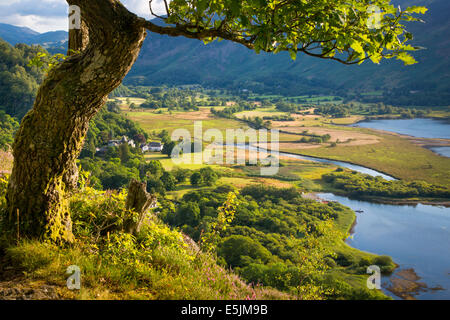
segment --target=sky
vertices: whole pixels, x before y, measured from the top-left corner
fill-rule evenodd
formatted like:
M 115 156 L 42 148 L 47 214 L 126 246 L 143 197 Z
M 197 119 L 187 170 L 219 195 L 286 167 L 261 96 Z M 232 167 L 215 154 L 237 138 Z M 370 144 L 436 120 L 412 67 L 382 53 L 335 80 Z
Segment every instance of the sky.
M 67 30 L 68 22 L 67 17 L 68 6 L 66 0 L 0 0 L 0 23 L 5 23 L 23 27 L 27 27 L 41 33 L 44 32 L 59 30 Z M 151 19 L 148 0 L 122 0 L 122 3 L 131 11 L 145 18 Z M 161 0 L 154 0 L 154 10 L 157 14 L 165 12 Z

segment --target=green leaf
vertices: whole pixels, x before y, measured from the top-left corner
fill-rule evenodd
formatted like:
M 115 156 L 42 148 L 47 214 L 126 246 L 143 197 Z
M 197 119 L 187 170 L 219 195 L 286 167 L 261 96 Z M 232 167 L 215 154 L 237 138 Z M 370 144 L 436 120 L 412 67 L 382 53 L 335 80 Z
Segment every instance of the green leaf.
M 399 52 L 401 53 L 397 54 L 397 59 L 403 61 L 405 65 L 411 65 L 417 63 L 417 61 L 412 56 L 405 52 Z
M 291 59 L 295 61 L 297 56 L 297 52 L 294 50 L 290 49 L 289 52 Z
M 411 13 L 424 14 L 429 10 L 425 7 L 421 6 L 410 6 L 412 7 L 408 7 L 405 11 Z

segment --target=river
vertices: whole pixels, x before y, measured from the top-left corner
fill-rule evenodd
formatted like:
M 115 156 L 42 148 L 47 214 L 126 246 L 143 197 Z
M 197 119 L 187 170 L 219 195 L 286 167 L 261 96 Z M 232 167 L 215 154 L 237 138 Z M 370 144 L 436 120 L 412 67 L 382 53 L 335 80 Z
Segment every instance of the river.
M 357 219 L 352 235 L 346 240 L 349 245 L 360 250 L 380 255 L 389 255 L 400 266 L 392 275 L 383 277 L 383 291 L 394 298 L 400 298 L 386 289 L 400 270 L 412 269 L 428 287 L 415 293 L 414 297 L 418 299 L 450 299 L 450 208 L 428 205 L 393 205 L 372 203 L 364 201 L 354 200 L 329 193 L 317 194 L 322 199 L 338 202 L 362 213 L 356 213 Z M 390 131 L 418 137 L 450 139 L 450 125 L 446 122 L 428 119 L 412 119 L 408 120 L 381 120 L 357 123 L 358 126 Z M 378 175 L 392 181 L 394 178 L 375 170 L 345 162 L 279 152 L 280 156 L 309 161 L 330 163 L 374 176 Z M 448 155 L 450 148 L 444 147 L 434 151 Z M 256 150 L 257 148 L 242 145 L 238 147 Z M 440 288 L 440 290 L 433 290 L 433 288 Z
M 440 120 L 424 118 L 418 118 L 414 119 L 394 119 L 370 120 L 359 122 L 349 126 L 366 128 L 389 131 L 405 135 L 422 138 L 427 138 L 450 139 L 450 122 L 446 120 Z M 450 157 L 450 147 L 446 146 L 441 147 L 431 147 L 430 150 L 445 157 Z
M 450 208 L 419 204 L 415 206 L 407 205 L 392 205 L 372 203 L 347 198 L 329 193 L 317 194 L 320 198 L 330 201 L 336 201 L 355 210 L 362 210 L 362 213 L 357 213 L 357 220 L 353 230 L 353 234 L 346 240 L 349 245 L 360 250 L 381 255 L 389 255 L 399 266 L 398 270 L 413 268 L 418 276 L 422 278 L 418 280 L 427 284 L 428 288 L 439 287 L 445 288 L 441 290 L 426 290 L 418 293 L 414 298 L 423 299 L 450 299 Z M 395 274 L 383 278 L 383 287 L 389 286 L 390 278 L 397 276 Z M 385 293 L 396 298 L 392 293 L 384 289 Z
M 316 157 L 280 152 L 279 151 L 279 156 L 287 157 L 289 158 L 309 161 L 323 163 L 329 163 L 355 171 L 373 176 L 380 176 L 387 180 L 395 180 L 395 178 L 386 174 L 380 172 L 366 167 L 342 161 L 332 160 Z M 250 146 L 246 144 L 237 144 L 236 147 L 239 148 L 244 148 L 250 150 L 256 151 L 257 150 L 271 152 L 262 148 L 258 148 L 254 146 Z
M 389 131 L 409 136 L 425 138 L 433 138 L 450 139 L 450 122 L 443 120 L 439 120 L 424 118 L 417 118 L 413 119 L 392 119 L 372 120 L 359 122 L 349 126 L 354 126 L 375 129 Z

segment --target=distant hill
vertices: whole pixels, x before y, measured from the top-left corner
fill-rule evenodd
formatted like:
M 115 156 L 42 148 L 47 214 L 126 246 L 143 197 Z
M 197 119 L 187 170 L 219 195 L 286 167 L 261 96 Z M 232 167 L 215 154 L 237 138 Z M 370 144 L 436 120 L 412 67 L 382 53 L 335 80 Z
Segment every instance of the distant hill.
M 13 45 L 20 43 L 26 43 L 35 37 L 39 35 L 39 33 L 29 28 L 25 27 L 19 27 L 7 24 L 0 23 L 0 37 L 9 43 Z
M 249 89 L 254 91 L 268 93 L 279 93 L 289 95 L 312 94 L 337 94 L 349 97 L 395 104 L 418 105 L 450 105 L 450 42 L 448 35 L 450 28 L 450 20 L 447 15 L 450 10 L 450 0 L 396 0 L 403 8 L 411 4 L 424 4 L 430 9 L 424 17 L 426 24 L 416 23 L 409 28 L 415 35 L 414 43 L 428 49 L 413 53 L 419 63 L 412 66 L 404 66 L 399 61 L 389 60 L 377 65 L 367 61 L 360 66 L 346 66 L 333 61 L 327 61 L 302 55 L 298 56 L 296 61 L 292 61 L 286 53 L 275 55 L 262 53 L 258 55 L 242 46 L 227 41 L 215 42 L 206 46 L 201 41 L 150 34 L 146 40 L 138 60 L 126 79 L 127 84 L 159 84 L 163 83 L 178 84 L 196 83 L 221 87 Z
M 425 24 L 415 23 L 408 28 L 416 35 L 413 43 L 427 48 L 414 54 L 419 63 L 412 66 L 404 66 L 401 62 L 392 60 L 384 61 L 379 65 L 375 65 L 368 61 L 359 66 L 346 66 L 335 62 L 299 55 L 296 61 L 292 61 L 288 54 L 282 53 L 277 55 L 262 53 L 258 55 L 242 46 L 228 41 L 215 42 L 206 46 L 200 41 L 180 37 L 176 38 L 150 33 L 145 41 L 138 60 L 125 80 L 125 84 L 157 85 L 166 84 L 199 84 L 206 86 L 234 89 L 247 89 L 260 93 L 292 95 L 315 94 L 331 94 L 370 102 L 381 101 L 394 105 L 439 106 L 450 105 L 450 42 L 448 35 L 450 28 L 450 20 L 447 15 L 450 10 L 450 0 L 393 0 L 404 8 L 409 5 L 425 5 L 430 9 L 424 17 Z M 40 34 L 28 29 L 0 24 L 0 36 L 12 44 L 19 42 L 43 44 L 50 52 L 64 51 L 67 33 L 62 31 Z
M 43 33 L 40 33 L 26 27 L 19 27 L 7 24 L 0 23 L 0 37 L 12 45 L 15 45 L 19 43 L 24 43 L 29 45 L 38 44 L 46 48 L 51 47 L 58 47 L 63 46 L 68 39 L 68 33 L 65 31 L 55 31 Z

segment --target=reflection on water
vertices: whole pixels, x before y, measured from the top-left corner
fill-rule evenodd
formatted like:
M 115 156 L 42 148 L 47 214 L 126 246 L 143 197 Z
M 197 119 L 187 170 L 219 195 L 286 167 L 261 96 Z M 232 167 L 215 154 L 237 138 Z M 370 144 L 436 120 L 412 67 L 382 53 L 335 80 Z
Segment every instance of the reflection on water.
M 432 147 L 429 149 L 436 153 L 446 157 L 449 157 L 450 159 L 450 147 Z
M 350 126 L 354 126 L 389 131 L 411 136 L 425 138 L 435 138 L 450 139 L 450 123 L 447 121 L 441 120 L 417 118 L 418 119 L 405 119 L 383 120 L 373 120 L 360 122 Z
M 401 269 L 413 268 L 421 280 L 427 284 L 429 288 L 440 286 L 445 290 L 420 292 L 415 298 L 422 299 L 450 299 L 450 208 L 419 204 L 415 206 L 407 205 L 391 205 L 371 203 L 363 201 L 354 200 L 328 193 L 318 194 L 319 197 L 329 201 L 337 201 L 355 210 L 362 210 L 362 213 L 357 213 L 357 222 L 353 230 L 354 234 L 346 241 L 349 245 L 361 250 L 378 254 L 391 256 Z

